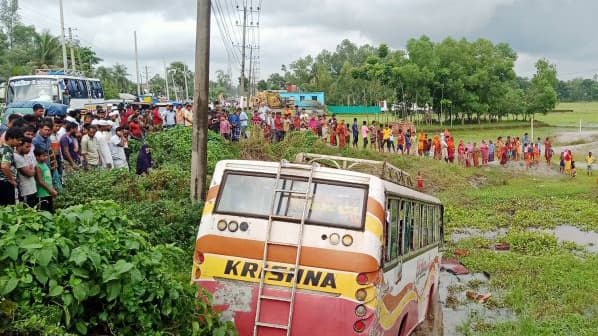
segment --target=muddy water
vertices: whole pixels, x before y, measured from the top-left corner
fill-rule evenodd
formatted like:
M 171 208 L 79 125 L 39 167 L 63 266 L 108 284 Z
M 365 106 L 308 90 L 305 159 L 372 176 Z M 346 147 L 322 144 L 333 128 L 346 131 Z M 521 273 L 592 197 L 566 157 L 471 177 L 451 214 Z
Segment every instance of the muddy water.
M 585 247 L 589 251 L 593 253 L 598 253 L 598 233 L 593 231 L 583 231 L 575 227 L 567 225 L 563 225 L 556 228 L 552 231 L 560 242 L 566 241 L 576 243 L 576 244 Z
M 481 273 L 464 275 L 454 275 L 442 270 L 440 277 L 439 291 L 443 314 L 444 336 L 452 336 L 463 335 L 469 321 L 474 322 L 495 323 L 514 319 L 515 315 L 510 311 L 506 309 L 490 309 L 485 305 L 471 300 L 466 297 L 466 291 L 471 290 L 472 284 L 476 293 L 491 293 L 489 287 L 489 278 L 485 275 Z
M 483 273 L 463 275 L 454 275 L 442 270 L 440 276 L 439 292 L 441 304 L 443 311 L 444 336 L 454 336 L 463 335 L 469 326 L 468 322 L 498 323 L 504 321 L 515 319 L 514 313 L 507 309 L 490 308 L 486 305 L 468 299 L 466 293 L 469 289 L 479 294 L 492 293 L 494 298 L 501 296 L 489 287 L 489 278 Z M 548 230 L 529 229 L 554 234 L 559 242 L 571 242 L 583 247 L 591 253 L 598 253 L 598 232 L 590 231 L 584 231 L 569 225 L 564 225 Z M 473 237 L 481 237 L 495 242 L 509 233 L 507 229 L 499 229 L 495 231 L 484 231 L 477 229 L 459 229 L 452 232 L 450 238 L 452 242 L 456 242 Z

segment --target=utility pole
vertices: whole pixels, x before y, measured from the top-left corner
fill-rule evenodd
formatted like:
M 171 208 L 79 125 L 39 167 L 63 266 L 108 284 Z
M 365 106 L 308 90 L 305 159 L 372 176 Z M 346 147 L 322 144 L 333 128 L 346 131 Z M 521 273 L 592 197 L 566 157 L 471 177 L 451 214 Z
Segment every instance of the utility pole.
M 65 34 L 64 20 L 63 5 L 63 1 L 59 0 L 60 14 L 61 34 L 62 49 L 63 57 L 63 65 L 65 72 L 68 68 L 67 51 L 66 45 Z
M 188 80 L 188 76 L 187 72 L 188 72 L 186 63 L 185 65 L 184 63 L 184 70 L 183 68 L 184 74 L 185 86 L 186 98 L 187 103 L 189 101 L 189 97 Z
M 253 48 L 250 44 L 249 49 L 250 47 L 250 56 L 249 61 L 250 59 L 249 72 L 249 91 L 248 96 L 251 97 L 252 95 L 252 81 L 253 63 Z
M 75 71 L 76 71 L 76 65 L 74 49 L 72 32 L 72 28 L 69 27 L 68 29 L 70 46 L 71 60 L 72 66 L 72 70 Z
M 209 70 L 210 38 L 211 0 L 197 0 L 197 9 L 196 43 L 195 60 L 195 80 L 193 114 L 193 130 L 192 159 L 191 186 L 191 198 L 193 202 L 206 201 L 207 176 L 207 162 L 208 110 L 209 98 L 208 94 L 209 86 Z
M 173 88 L 175 95 L 175 101 L 177 101 L 177 103 L 179 99 L 178 94 L 178 92 L 175 80 L 174 74 L 172 76 L 172 80 Z M 176 72 L 175 71 L 175 69 L 171 69 L 170 68 L 169 73 L 173 72 L 172 73 Z
M 243 27 L 242 40 L 242 49 L 241 72 L 240 95 L 242 98 L 245 94 L 245 69 L 246 47 L 246 37 L 247 23 L 246 25 L 247 17 L 247 8 L 244 4 L 243 9 L 243 24 L 242 29 Z
M 135 30 L 134 32 L 134 37 L 135 57 L 136 70 L 137 86 L 137 93 L 138 99 L 141 95 L 141 91 L 140 74 L 139 69 L 138 54 L 137 35 Z
M 168 79 L 168 72 L 165 60 L 163 60 L 164 64 L 165 79 L 166 87 L 166 92 L 167 100 L 170 100 L 170 95 Z
M 145 66 L 146 82 L 146 89 L 147 93 L 150 93 L 149 78 L 149 73 L 148 66 Z

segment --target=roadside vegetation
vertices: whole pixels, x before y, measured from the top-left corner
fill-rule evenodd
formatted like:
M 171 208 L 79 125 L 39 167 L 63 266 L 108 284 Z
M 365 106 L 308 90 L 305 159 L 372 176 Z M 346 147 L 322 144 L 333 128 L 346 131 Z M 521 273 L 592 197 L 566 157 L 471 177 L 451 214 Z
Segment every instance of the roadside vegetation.
M 188 283 L 196 231 L 203 207 L 191 205 L 189 198 L 190 129 L 178 128 L 167 132 L 152 134 L 148 138 L 157 166 L 148 176 L 141 177 L 125 172 L 103 171 L 70 175 L 58 201 L 60 209 L 56 215 L 40 214 L 19 208 L 8 208 L 0 210 L 0 292 L 0 333 L 8 335 L 49 335 L 118 333 L 124 335 L 235 335 L 233 324 L 222 324 L 206 302 L 195 300 L 196 288 Z M 561 242 L 550 232 L 536 231 L 567 224 L 586 230 L 598 230 L 598 190 L 595 179 L 584 176 L 581 171 L 576 179 L 498 168 L 466 169 L 432 160 L 347 149 L 341 152 L 326 145 L 309 133 L 290 134 L 286 141 L 271 145 L 252 139 L 237 145 L 231 145 L 215 134 L 210 135 L 209 148 L 210 168 L 221 159 L 292 160 L 300 151 L 388 161 L 415 176 L 419 170 L 424 175 L 426 191 L 439 196 L 446 206 L 446 239 L 450 240 L 451 233 L 473 228 L 486 232 L 503 228 L 505 233 L 494 240 L 473 236 L 446 245 L 448 257 L 458 248 L 471 252 L 460 260 L 473 272 L 487 272 L 494 295 L 485 305 L 490 309 L 506 308 L 514 312 L 515 319 L 507 321 L 493 321 L 472 317 L 463 323 L 462 333 L 469 335 L 596 335 L 598 292 L 593 283 L 598 276 L 598 257 L 571 243 Z M 510 243 L 510 251 L 499 253 L 490 249 L 498 241 Z

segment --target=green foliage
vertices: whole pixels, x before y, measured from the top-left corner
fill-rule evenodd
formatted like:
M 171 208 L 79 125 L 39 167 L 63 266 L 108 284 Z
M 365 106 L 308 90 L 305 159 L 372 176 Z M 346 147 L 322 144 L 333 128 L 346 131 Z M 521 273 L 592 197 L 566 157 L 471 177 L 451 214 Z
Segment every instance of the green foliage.
M 84 204 L 96 200 L 111 200 L 120 204 L 124 212 L 129 218 L 133 218 L 132 227 L 145 232 L 146 237 L 152 244 L 173 243 L 186 249 L 194 237 L 201 214 L 201 206 L 191 204 L 189 196 L 189 172 L 173 165 L 167 165 L 160 169 L 156 169 L 146 176 L 138 176 L 133 173 L 122 170 L 83 172 L 73 174 L 66 179 L 64 190 L 56 201 L 59 207 L 67 207 L 79 204 Z
M 156 334 L 168 329 L 178 334 L 191 334 L 195 310 L 192 288 L 177 280 L 171 271 L 171 260 L 166 255 L 183 256 L 183 251 L 172 246 L 154 245 L 146 241 L 140 233 L 132 230 L 132 223 L 113 202 L 92 202 L 82 206 L 76 206 L 61 211 L 54 216 L 17 207 L 4 208 L 0 210 L 0 292 L 3 306 L 12 303 L 17 305 L 7 319 L 3 318 L 0 333 L 12 335 L 36 319 L 56 323 L 70 332 L 80 334 L 115 333 L 123 335 Z M 52 315 L 38 316 L 26 316 L 29 306 L 46 306 L 47 312 L 54 311 Z M 29 321 L 22 325 L 6 323 L 11 320 Z
M 191 168 L 192 129 L 189 127 L 176 127 L 162 132 L 151 133 L 146 139 L 147 144 L 153 149 L 152 158 L 157 165 L 174 164 L 178 165 L 187 171 Z M 208 170 L 210 174 L 213 170 L 217 162 L 226 159 L 232 159 L 238 156 L 238 151 L 228 143 L 218 134 L 210 132 L 208 136 Z

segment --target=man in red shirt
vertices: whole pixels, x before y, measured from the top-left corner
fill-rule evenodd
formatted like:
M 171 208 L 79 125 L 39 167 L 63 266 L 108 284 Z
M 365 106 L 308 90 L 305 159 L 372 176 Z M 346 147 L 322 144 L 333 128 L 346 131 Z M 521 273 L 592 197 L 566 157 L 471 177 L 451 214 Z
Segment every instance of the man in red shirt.
M 143 134 L 141 126 L 138 121 L 138 117 L 136 116 L 132 116 L 132 120 L 129 124 L 129 129 L 131 137 L 138 140 L 142 140 Z
M 278 142 L 282 140 L 282 138 L 284 131 L 284 126 L 283 121 L 281 117 L 281 113 L 279 111 L 274 118 L 275 132 L 275 142 Z
M 160 129 L 163 123 L 163 121 L 160 115 L 159 108 L 156 106 L 155 106 L 152 111 L 152 116 L 154 129 Z

